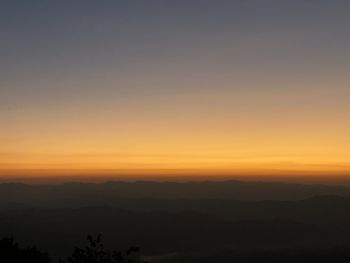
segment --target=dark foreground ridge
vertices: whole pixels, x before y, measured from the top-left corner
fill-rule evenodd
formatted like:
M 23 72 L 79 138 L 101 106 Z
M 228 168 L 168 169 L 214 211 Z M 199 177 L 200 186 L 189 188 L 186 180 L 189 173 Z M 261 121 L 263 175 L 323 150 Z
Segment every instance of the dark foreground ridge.
M 131 247 L 124 253 L 119 251 L 106 249 L 101 239 L 101 235 L 99 235 L 95 238 L 89 235 L 87 237 L 88 243 L 89 244 L 82 248 L 76 247 L 71 255 L 65 260 L 59 259 L 59 263 L 149 263 L 142 260 L 140 254 L 140 249 L 136 247 Z M 0 242 L 0 262 L 18 262 L 41 263 L 50 263 L 51 261 L 47 253 L 40 252 L 36 247 L 21 248 L 12 238 L 3 238 Z
M 183 262 L 187 263 L 214 262 L 252 262 L 250 263 L 267 262 L 278 263 L 282 262 L 291 263 L 316 262 L 327 263 L 336 262 L 341 263 L 349 262 L 350 258 L 350 248 L 342 247 L 333 247 L 335 248 L 313 249 L 274 249 L 256 250 L 252 249 L 240 250 L 228 250 L 218 251 L 212 254 L 197 254 L 199 253 L 188 254 L 187 257 L 180 256 L 176 254 L 168 256 L 150 258 L 151 262 Z M 89 235 L 87 236 L 88 244 L 83 247 L 75 247 L 71 255 L 65 260 L 59 259 L 57 263 L 148 263 L 140 253 L 139 247 L 131 247 L 124 252 L 107 249 L 103 243 L 99 234 L 96 238 Z M 7 263 L 13 262 L 40 263 L 49 263 L 53 262 L 47 253 L 42 252 L 35 247 L 22 248 L 15 242 L 13 238 L 4 238 L 0 240 L 0 262 Z

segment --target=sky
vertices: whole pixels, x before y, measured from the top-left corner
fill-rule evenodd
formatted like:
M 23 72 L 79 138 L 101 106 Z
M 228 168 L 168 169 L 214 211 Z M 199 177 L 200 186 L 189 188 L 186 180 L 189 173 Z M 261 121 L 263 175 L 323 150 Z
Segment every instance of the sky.
M 350 2 L 338 0 L 271 0 L 211 1 L 207 0 L 93 1 L 63 1 L 38 0 L 34 1 L 4 0 L 0 4 L 0 177 L 73 174 L 88 174 L 157 174 L 161 175 L 183 173 L 214 176 L 225 175 L 285 175 L 326 176 L 350 175 L 350 32 Z

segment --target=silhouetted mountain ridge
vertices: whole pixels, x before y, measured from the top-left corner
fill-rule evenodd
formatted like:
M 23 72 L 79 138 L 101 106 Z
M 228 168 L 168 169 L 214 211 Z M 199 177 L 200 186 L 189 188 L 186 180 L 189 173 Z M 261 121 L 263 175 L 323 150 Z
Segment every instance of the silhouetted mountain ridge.
M 0 206 L 9 203 L 13 203 L 31 205 L 67 207 L 78 207 L 84 205 L 113 205 L 122 199 L 214 199 L 233 200 L 250 201 L 273 200 L 300 200 L 320 195 L 335 195 L 339 196 L 350 197 L 350 188 L 339 186 L 296 184 L 257 182 L 226 181 L 224 182 L 187 182 L 183 183 L 173 182 L 148 182 L 141 181 L 137 182 L 121 182 L 91 183 L 68 183 L 57 185 L 34 185 L 15 183 L 0 184 Z
M 72 247 L 80 244 L 76 240 L 84 240 L 87 234 L 103 233 L 107 245 L 123 249 L 131 245 L 140 246 L 146 255 L 162 258 L 161 263 L 180 262 L 192 262 L 187 260 L 192 258 L 203 259 L 202 255 L 209 257 L 220 251 L 229 255 L 235 251 L 257 250 L 261 251 L 281 249 L 321 249 L 337 246 L 350 247 L 350 191 L 347 187 L 269 183 L 229 182 L 193 182 L 183 183 L 133 182 L 109 182 L 100 184 L 88 183 L 69 183 L 57 185 L 0 184 L 0 236 L 14 236 L 21 244 L 28 245 L 35 244 L 55 257 L 67 255 Z M 175 255 L 170 257 L 161 255 Z

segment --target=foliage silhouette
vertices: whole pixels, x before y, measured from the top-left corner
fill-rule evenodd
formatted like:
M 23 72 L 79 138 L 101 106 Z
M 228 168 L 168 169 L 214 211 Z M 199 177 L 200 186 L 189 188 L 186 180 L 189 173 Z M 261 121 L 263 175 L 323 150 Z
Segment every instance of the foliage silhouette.
M 41 252 L 34 246 L 32 247 L 22 248 L 15 242 L 13 238 L 6 237 L 0 240 L 0 263 L 23 263 L 21 262 L 29 263 L 47 263 L 51 262 L 48 254 Z
M 139 254 L 140 250 L 138 247 L 131 247 L 124 253 L 119 251 L 111 250 L 106 249 L 101 239 L 101 234 L 100 234 L 95 238 L 90 235 L 87 236 L 87 240 L 89 244 L 83 248 L 76 247 L 73 252 L 71 256 L 70 255 L 66 261 L 60 260 L 60 263 L 148 263 L 142 260 Z

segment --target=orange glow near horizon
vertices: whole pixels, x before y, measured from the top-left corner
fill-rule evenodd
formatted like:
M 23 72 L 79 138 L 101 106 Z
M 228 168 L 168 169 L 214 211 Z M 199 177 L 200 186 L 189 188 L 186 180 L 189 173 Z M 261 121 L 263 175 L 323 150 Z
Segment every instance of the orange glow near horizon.
M 297 175 L 340 175 L 349 174 L 350 170 L 348 149 L 346 145 L 335 144 L 334 140 L 327 141 L 327 136 L 321 139 L 315 136 L 308 136 L 304 133 L 305 141 L 301 141 L 301 135 L 283 133 L 285 138 L 272 138 L 273 134 L 263 133 L 240 135 L 225 134 L 217 135 L 201 133 L 197 136 L 180 136 L 180 132 L 173 134 L 173 139 L 162 138 L 160 133 L 155 139 L 145 134 L 143 143 L 136 135 L 129 134 L 130 140 L 116 140 L 106 137 L 94 142 L 84 143 L 84 135 L 80 136 L 81 140 L 77 141 L 62 140 L 59 136 L 51 138 L 43 136 L 39 139 L 51 143 L 41 144 L 37 141 L 31 141 L 41 152 L 32 152 L 28 151 L 7 153 L 1 154 L 0 171 L 1 176 L 19 175 L 32 176 L 43 174 L 47 176 L 54 175 L 80 174 L 83 176 L 103 174 L 118 175 L 175 175 L 188 174 L 196 176 L 213 176 L 232 175 L 268 175 L 272 176 Z M 129 143 L 126 148 L 135 150 L 129 152 L 113 153 L 113 149 L 123 149 L 123 143 Z M 80 149 L 75 154 L 71 149 Z M 138 138 L 134 143 L 131 138 Z M 317 144 L 320 139 L 322 144 Z M 96 148 L 96 152 L 91 150 Z M 55 144 L 56 139 L 59 143 Z M 231 138 L 240 138 L 237 140 Z
M 294 104 L 301 98 L 305 99 L 305 94 L 294 97 L 275 98 L 275 94 L 261 98 L 259 103 L 255 94 L 247 96 L 242 103 L 231 94 L 229 101 L 225 95 L 206 94 L 194 97 L 172 98 L 168 104 L 151 102 L 140 104 L 129 111 L 104 101 L 105 107 L 91 110 L 86 106 L 79 104 L 80 108 L 53 109 L 48 113 L 28 110 L 24 115 L 16 113 L 8 126 L 4 127 L 3 133 L 7 138 L 2 145 L 0 165 L 0 175 L 4 176 L 18 173 L 29 176 L 43 173 L 47 175 L 68 174 L 96 174 L 100 173 L 140 175 L 157 174 L 197 174 L 217 176 L 231 174 L 248 175 L 266 174 L 278 176 L 295 174 L 324 175 L 350 174 L 350 141 L 348 137 L 349 125 L 345 122 L 346 116 L 340 111 L 332 108 L 333 104 L 317 106 L 317 114 L 314 112 L 316 108 L 303 108 L 309 103 L 316 103 L 311 97 L 299 109 L 294 109 Z M 319 100 L 326 99 L 327 94 L 320 94 Z

